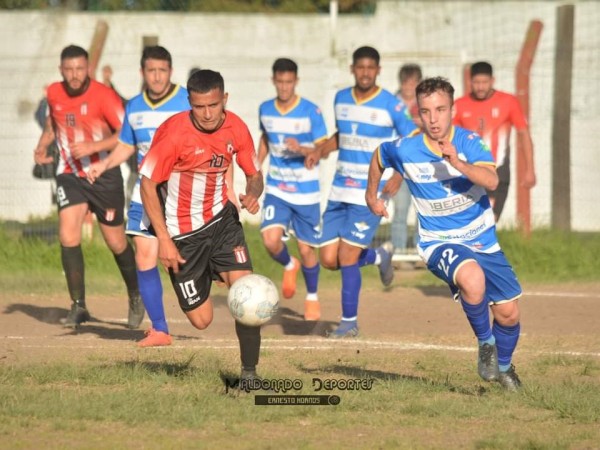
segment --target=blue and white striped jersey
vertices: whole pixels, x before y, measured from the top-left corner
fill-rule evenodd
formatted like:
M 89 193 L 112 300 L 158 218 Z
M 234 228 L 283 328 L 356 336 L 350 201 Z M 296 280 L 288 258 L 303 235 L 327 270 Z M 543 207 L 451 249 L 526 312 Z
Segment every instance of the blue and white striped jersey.
M 188 99 L 188 92 L 184 87 L 177 85 L 171 93 L 159 103 L 153 104 L 149 99 L 145 91 L 137 95 L 127 102 L 125 109 L 125 116 L 118 140 L 130 146 L 136 146 L 138 167 L 150 147 L 155 132 L 158 127 L 171 116 L 182 111 L 191 109 Z M 141 203 L 141 198 L 139 190 L 140 179 L 138 178 L 131 197 L 132 201 Z
M 300 205 L 314 204 L 320 202 L 319 170 L 317 165 L 309 171 L 304 165 L 305 156 L 287 150 L 285 143 L 286 138 L 295 138 L 301 146 L 314 147 L 316 143 L 327 138 L 327 132 L 321 111 L 316 104 L 298 96 L 295 106 L 284 112 L 279 109 L 274 98 L 264 102 L 259 107 L 260 128 L 267 137 L 270 160 L 266 181 L 265 192 L 275 196 L 293 204 Z
M 380 88 L 370 97 L 361 101 L 357 101 L 352 87 L 339 91 L 336 95 L 334 103 L 336 121 L 339 137 L 339 151 L 335 175 L 329 199 L 338 201 L 366 206 L 365 196 L 368 174 L 368 169 L 373 152 L 383 142 L 392 140 L 400 136 L 407 136 L 416 128 L 408 111 L 394 95 L 385 89 Z M 385 182 L 391 175 L 390 170 L 384 175 L 380 190 Z
M 449 242 L 465 245 L 478 252 L 490 253 L 500 250 L 495 231 L 495 221 L 488 197 L 484 188 L 475 184 L 444 160 L 439 152 L 429 145 L 425 134 L 419 134 L 414 136 L 385 143 L 378 148 L 378 160 L 382 168 L 392 167 L 402 175 L 410 190 L 417 213 L 419 225 L 419 251 L 426 261 L 437 246 Z M 459 127 L 453 127 L 450 140 L 457 150 L 460 159 L 474 165 L 485 165 L 496 166 L 489 148 L 478 134 Z

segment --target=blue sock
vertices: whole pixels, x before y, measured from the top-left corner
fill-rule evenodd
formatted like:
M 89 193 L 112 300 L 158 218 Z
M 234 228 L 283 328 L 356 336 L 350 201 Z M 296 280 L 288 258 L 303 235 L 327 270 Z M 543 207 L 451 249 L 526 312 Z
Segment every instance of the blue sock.
M 479 346 L 486 343 L 490 344 L 494 344 L 494 337 L 491 329 L 488 302 L 484 300 L 476 305 L 472 305 L 466 302 L 461 297 L 461 305 L 472 328 L 479 342 Z
M 273 259 L 281 264 L 281 265 L 286 266 L 291 260 L 291 258 L 288 252 L 287 246 L 285 244 L 282 251 L 279 254 L 272 256 Z
M 153 268 L 145 271 L 137 270 L 137 275 L 140 294 L 146 310 L 155 330 L 169 333 L 165 315 L 163 301 L 163 290 L 158 267 Z
M 494 320 L 492 330 L 496 340 L 499 367 L 501 372 L 505 372 L 510 368 L 512 356 L 517 345 L 520 335 L 520 322 L 513 326 L 508 326 L 502 325 L 495 321 Z
M 313 294 L 317 293 L 318 285 L 318 280 L 320 268 L 319 262 L 313 267 L 308 267 L 302 266 L 302 270 L 304 277 L 306 286 L 307 294 Z
M 361 274 L 358 263 L 353 265 L 340 267 L 342 278 L 342 321 L 356 321 L 358 309 L 359 295 L 361 287 Z
M 366 265 L 371 265 L 375 263 L 376 257 L 376 253 L 375 249 L 369 248 L 362 250 L 359 256 L 358 263 L 358 267 L 362 267 Z

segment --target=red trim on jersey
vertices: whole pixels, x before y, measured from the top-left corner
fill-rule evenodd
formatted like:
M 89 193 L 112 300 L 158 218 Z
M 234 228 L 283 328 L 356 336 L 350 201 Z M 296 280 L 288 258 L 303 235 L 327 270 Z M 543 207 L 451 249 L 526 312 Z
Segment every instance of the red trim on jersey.
M 189 194 L 193 191 L 194 175 L 190 172 L 180 173 L 178 193 L 178 197 L 180 200 L 177 205 L 177 214 L 179 221 L 180 234 L 187 233 L 193 230 L 191 211 L 191 202 L 192 198 Z
M 225 174 L 234 157 L 246 175 L 255 175 L 258 171 L 254 144 L 247 126 L 238 116 L 231 112 L 227 112 L 224 122 L 219 129 L 207 134 L 193 126 L 189 111 L 185 111 L 172 116 L 157 129 L 150 148 L 141 164 L 140 173 L 158 183 L 168 181 L 168 197 L 165 210 L 170 236 L 175 236 L 197 230 L 209 222 L 223 209 L 227 202 L 227 187 L 225 181 Z
M 103 151 L 78 159 L 74 158 L 71 154 L 71 147 L 73 143 L 81 142 L 100 141 L 110 137 L 116 130 L 120 129 L 124 115 L 122 102 L 114 90 L 94 80 L 90 80 L 87 90 L 80 95 L 71 97 L 67 94 L 63 82 L 57 82 L 50 85 L 47 91 L 47 97 L 52 121 L 61 156 L 57 173 L 75 173 L 84 178 L 89 165 L 107 157 L 109 151 Z
M 490 97 L 484 100 L 477 100 L 468 95 L 459 98 L 455 103 L 455 111 L 454 124 L 476 132 L 482 136 L 485 142 L 489 145 L 495 160 L 501 165 L 509 153 L 510 133 L 513 126 L 518 130 L 527 128 L 527 121 L 515 96 L 501 91 L 495 91 Z

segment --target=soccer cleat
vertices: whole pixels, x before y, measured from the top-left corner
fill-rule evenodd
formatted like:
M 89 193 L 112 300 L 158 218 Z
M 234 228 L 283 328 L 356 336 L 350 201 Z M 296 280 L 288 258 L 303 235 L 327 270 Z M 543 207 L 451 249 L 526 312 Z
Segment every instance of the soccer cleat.
M 305 300 L 304 307 L 304 316 L 305 320 L 310 321 L 316 321 L 320 319 L 321 314 L 321 310 L 319 301 L 313 301 Z
M 293 263 L 293 268 L 289 270 L 284 270 L 282 286 L 282 291 L 283 297 L 287 299 L 291 298 L 295 294 L 296 288 L 296 282 L 298 270 L 299 270 L 301 265 L 297 258 L 292 256 L 291 259 Z
M 246 369 L 242 368 L 240 377 L 240 381 L 242 381 L 261 380 L 261 377 L 257 375 L 256 369 Z
M 139 327 L 144 318 L 145 310 L 142 300 L 139 294 L 129 298 L 129 303 L 128 322 L 127 327 L 131 329 L 135 329 Z
M 333 339 L 356 338 L 359 333 L 358 327 L 356 321 L 348 322 L 342 321 L 335 330 L 327 333 L 327 337 Z
M 382 284 L 387 287 L 392 283 L 394 276 L 394 269 L 392 263 L 392 259 L 394 251 L 394 247 L 391 242 L 387 241 L 375 250 L 380 257 L 381 261 L 378 267 Z
M 168 346 L 172 344 L 172 337 L 170 334 L 151 328 L 145 332 L 146 337 L 137 343 L 137 347 L 151 347 Z
M 510 368 L 505 372 L 499 372 L 498 382 L 507 390 L 513 392 L 518 391 L 521 387 L 521 382 L 515 371 L 515 367 L 511 364 Z
M 497 355 L 497 349 L 495 344 L 486 344 L 488 343 L 479 346 L 478 363 L 478 372 L 481 378 L 487 381 L 496 381 L 499 377 L 499 371 Z
M 89 321 L 91 318 L 89 313 L 87 309 L 73 302 L 71 309 L 63 323 L 64 328 L 78 328 L 80 324 Z

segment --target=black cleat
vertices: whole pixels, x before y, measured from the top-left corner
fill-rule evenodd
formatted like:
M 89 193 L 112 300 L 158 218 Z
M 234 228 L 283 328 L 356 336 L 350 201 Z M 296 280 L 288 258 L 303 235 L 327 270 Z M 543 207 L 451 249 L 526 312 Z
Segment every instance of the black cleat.
M 128 322 L 127 327 L 131 329 L 135 329 L 139 327 L 143 320 L 145 313 L 145 309 L 140 295 L 139 294 L 129 298 L 129 303 Z
M 75 303 L 73 303 L 70 311 L 67 316 L 64 320 L 63 325 L 66 328 L 70 328 L 75 329 L 79 327 L 79 325 L 90 320 L 91 317 L 87 309 Z
M 497 354 L 497 349 L 495 345 L 488 344 L 479 345 L 478 366 L 478 372 L 481 378 L 487 381 L 495 381 L 499 379 L 499 372 Z
M 499 376 L 498 381 L 505 389 L 509 391 L 514 392 L 518 391 L 521 387 L 521 382 L 515 371 L 515 367 L 511 364 L 510 368 L 505 372 L 499 372 Z

